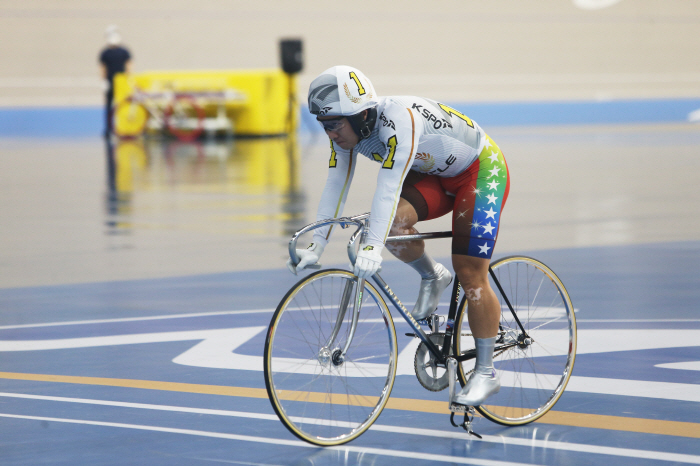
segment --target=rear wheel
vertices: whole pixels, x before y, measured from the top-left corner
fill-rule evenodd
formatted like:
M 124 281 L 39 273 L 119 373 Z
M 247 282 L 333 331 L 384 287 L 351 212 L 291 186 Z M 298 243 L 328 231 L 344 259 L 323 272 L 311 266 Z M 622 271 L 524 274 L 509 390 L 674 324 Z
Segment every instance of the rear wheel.
M 538 419 L 554 406 L 564 391 L 573 370 L 576 351 L 576 323 L 573 306 L 564 286 L 554 272 L 541 262 L 525 256 L 511 256 L 499 260 L 490 265 L 524 329 L 524 334 L 491 276 L 491 285 L 499 300 L 501 308 L 501 321 L 494 357 L 494 365 L 501 377 L 501 390 L 487 399 L 487 404 L 475 408 L 485 417 L 504 425 L 523 425 Z M 469 358 L 459 364 L 458 373 L 460 382 L 463 386 L 473 372 L 475 360 L 474 340 L 467 321 L 466 302 L 466 298 L 461 303 L 456 324 L 455 343 L 455 353 Z

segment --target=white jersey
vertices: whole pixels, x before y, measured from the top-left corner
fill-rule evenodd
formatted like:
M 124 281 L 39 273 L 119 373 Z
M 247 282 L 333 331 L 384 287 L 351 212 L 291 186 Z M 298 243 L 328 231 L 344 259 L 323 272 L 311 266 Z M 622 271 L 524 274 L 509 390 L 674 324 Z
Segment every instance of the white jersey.
M 331 143 L 331 153 L 328 176 L 317 214 L 317 220 L 342 216 L 343 209 L 352 180 L 358 153 L 381 164 L 371 209 L 370 228 L 367 243 L 376 246 L 384 245 L 395 215 L 403 183 L 409 169 L 422 173 L 444 177 L 454 177 L 466 170 L 478 157 L 485 143 L 486 136 L 481 128 L 466 116 L 447 106 L 431 100 L 417 97 L 402 96 L 381 98 L 377 107 L 377 120 L 370 137 L 363 139 L 351 150 L 345 150 Z M 325 246 L 330 236 L 332 226 L 315 230 L 314 241 Z

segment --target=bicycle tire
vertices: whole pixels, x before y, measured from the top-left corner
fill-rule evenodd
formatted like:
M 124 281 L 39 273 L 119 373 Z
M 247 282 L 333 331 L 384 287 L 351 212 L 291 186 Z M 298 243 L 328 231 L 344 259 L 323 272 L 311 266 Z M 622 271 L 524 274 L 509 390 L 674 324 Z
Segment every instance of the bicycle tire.
M 312 274 L 301 280 L 288 291 L 273 314 L 267 334 L 264 353 L 264 373 L 266 388 L 273 408 L 282 422 L 292 434 L 310 443 L 323 446 L 339 445 L 351 441 L 366 431 L 376 420 L 386 405 L 393 387 L 397 366 L 397 353 L 396 334 L 392 317 L 381 295 L 369 282 L 365 282 L 362 307 L 354 338 L 343 362 L 337 365 L 333 358 L 346 343 L 353 311 L 353 299 L 356 286 L 353 273 L 338 269 L 325 269 Z M 335 322 L 340 302 L 347 286 L 352 286 L 351 298 L 334 344 L 328 347 L 327 343 Z
M 121 138 L 133 138 L 143 134 L 149 117 L 147 109 L 140 103 L 129 98 L 116 105 L 111 116 L 113 124 L 111 129 L 115 135 Z
M 165 124 L 169 132 L 179 140 L 185 142 L 190 142 L 198 138 L 202 133 L 204 129 L 204 122 L 205 112 L 196 102 L 193 97 L 186 95 L 178 95 L 174 99 L 165 109 L 164 114 Z M 190 127 L 192 120 L 195 120 L 194 126 Z
M 528 424 L 540 418 L 554 406 L 563 393 L 572 373 L 576 354 L 576 320 L 571 300 L 562 282 L 551 269 L 538 260 L 524 256 L 510 256 L 495 261 L 491 266 L 525 330 L 532 339 L 531 345 L 517 339 L 523 334 L 491 277 L 491 284 L 501 306 L 500 328 L 494 356 L 494 366 L 501 375 L 501 390 L 487 400 L 488 404 L 475 407 L 484 417 L 502 425 L 512 426 Z M 468 300 L 462 299 L 455 324 L 454 345 L 456 354 L 475 354 L 473 337 L 468 329 L 466 306 Z M 476 361 L 472 358 L 459 364 L 458 373 L 460 383 L 464 387 Z

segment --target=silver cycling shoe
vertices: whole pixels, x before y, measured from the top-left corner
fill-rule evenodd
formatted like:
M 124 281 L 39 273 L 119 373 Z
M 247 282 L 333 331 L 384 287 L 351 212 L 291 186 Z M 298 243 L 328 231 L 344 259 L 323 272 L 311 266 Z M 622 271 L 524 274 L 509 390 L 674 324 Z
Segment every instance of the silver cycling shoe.
M 500 376 L 493 368 L 491 374 L 475 373 L 470 378 L 465 386 L 459 393 L 454 396 L 453 403 L 468 406 L 479 406 L 490 396 L 499 392 L 500 388 Z
M 438 274 L 437 278 L 421 280 L 420 289 L 417 301 L 411 313 L 414 319 L 419 320 L 426 318 L 436 310 L 441 296 L 444 291 L 450 284 L 452 280 L 452 275 L 443 265 L 438 263 L 435 267 Z

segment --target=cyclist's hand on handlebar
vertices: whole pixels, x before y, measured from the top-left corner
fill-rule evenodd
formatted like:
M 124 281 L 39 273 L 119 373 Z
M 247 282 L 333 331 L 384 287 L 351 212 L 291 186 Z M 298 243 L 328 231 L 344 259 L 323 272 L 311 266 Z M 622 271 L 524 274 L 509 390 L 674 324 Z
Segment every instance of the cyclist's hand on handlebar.
M 369 245 L 361 245 L 358 253 L 353 272 L 360 278 L 368 279 L 378 271 L 382 260 L 381 251 L 381 247 Z
M 316 264 L 323 252 L 324 247 L 317 243 L 312 243 L 305 249 L 296 249 L 296 255 L 300 258 L 300 262 L 295 266 L 290 257 L 287 261 L 287 267 L 292 273 L 296 275 L 298 271 L 303 269 L 310 265 Z

